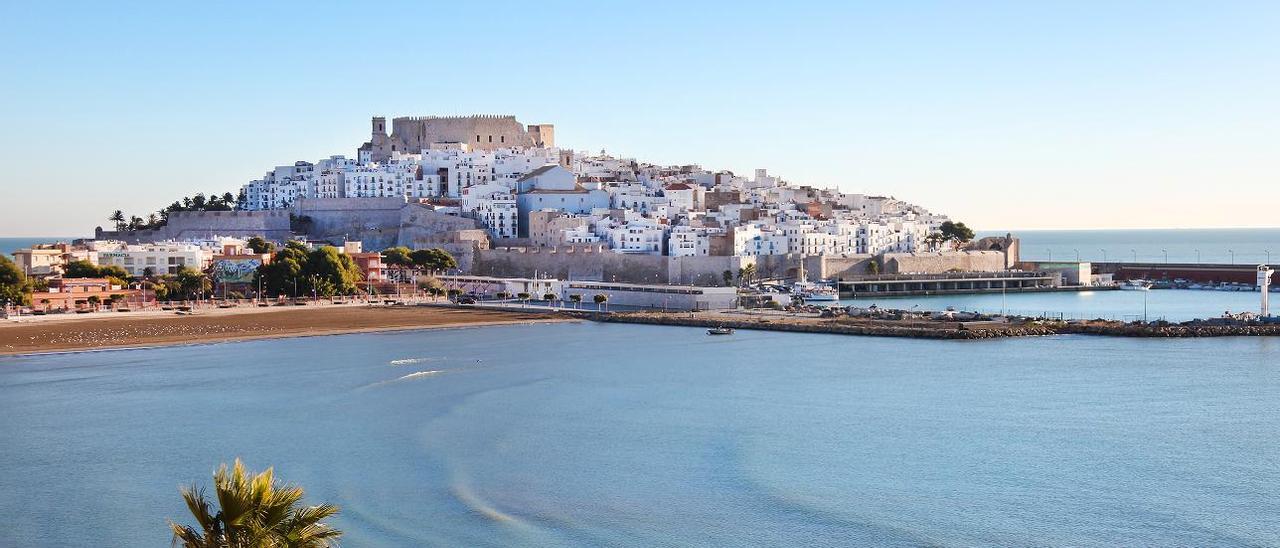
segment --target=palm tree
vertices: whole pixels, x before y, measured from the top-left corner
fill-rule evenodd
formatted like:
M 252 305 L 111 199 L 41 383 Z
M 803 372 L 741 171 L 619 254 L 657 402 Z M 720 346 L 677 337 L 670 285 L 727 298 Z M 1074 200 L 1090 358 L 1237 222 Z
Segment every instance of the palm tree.
M 121 210 L 116 210 L 112 212 L 108 218 L 108 220 L 114 222 L 116 227 L 116 231 L 122 231 L 125 220 L 125 216 Z
M 598 307 L 603 307 L 603 309 L 607 311 L 607 306 L 608 296 L 604 294 L 596 294 L 593 298 L 594 303 L 598 305 Z
M 574 303 L 575 310 L 582 301 L 582 295 L 578 294 L 573 294 L 569 296 L 569 300 Z
M 204 489 L 195 485 L 181 489 L 182 496 L 198 527 L 185 526 L 169 521 L 174 535 L 174 544 L 187 548 L 320 548 L 333 546 L 342 532 L 322 522 L 339 512 L 335 505 L 300 506 L 304 492 L 300 487 L 276 483 L 272 468 L 255 475 L 246 473 L 242 462 L 238 458 L 230 470 L 223 463 L 214 474 L 214 494 L 220 508 L 215 512 L 212 503 L 206 498 Z
M 740 285 L 749 285 L 756 275 L 756 266 L 753 264 L 748 264 L 739 269 L 738 277 Z

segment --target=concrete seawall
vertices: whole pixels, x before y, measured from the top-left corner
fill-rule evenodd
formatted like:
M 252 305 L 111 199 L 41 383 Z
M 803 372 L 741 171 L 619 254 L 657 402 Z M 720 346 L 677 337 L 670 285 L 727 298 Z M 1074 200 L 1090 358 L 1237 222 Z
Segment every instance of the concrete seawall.
M 792 332 L 955 340 L 968 340 L 1068 334 L 1125 337 L 1158 338 L 1218 337 L 1229 336 L 1280 336 L 1280 324 L 1230 325 L 1134 325 L 1112 322 L 1077 324 L 1062 322 L 1030 322 L 1003 325 L 991 322 L 943 322 L 929 323 L 876 320 L 853 322 L 790 317 L 756 318 L 734 318 L 722 316 L 691 316 L 686 313 L 644 313 L 628 313 L 580 314 L 583 318 L 612 323 L 630 323 L 708 328 L 713 327 L 728 327 L 736 329 Z

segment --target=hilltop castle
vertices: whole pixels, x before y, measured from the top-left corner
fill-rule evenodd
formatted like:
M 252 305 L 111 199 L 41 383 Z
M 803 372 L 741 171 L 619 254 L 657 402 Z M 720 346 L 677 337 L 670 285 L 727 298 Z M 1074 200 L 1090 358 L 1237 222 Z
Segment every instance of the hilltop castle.
M 388 137 L 385 117 L 372 117 L 371 140 L 357 149 L 357 157 L 360 163 L 383 162 L 390 159 L 392 152 L 416 154 L 435 145 L 454 144 L 465 144 L 468 150 L 495 150 L 499 148 L 522 147 L 554 147 L 554 126 L 550 124 L 523 125 L 510 115 L 474 115 L 470 116 L 455 116 L 397 117 L 392 120 L 392 133 Z

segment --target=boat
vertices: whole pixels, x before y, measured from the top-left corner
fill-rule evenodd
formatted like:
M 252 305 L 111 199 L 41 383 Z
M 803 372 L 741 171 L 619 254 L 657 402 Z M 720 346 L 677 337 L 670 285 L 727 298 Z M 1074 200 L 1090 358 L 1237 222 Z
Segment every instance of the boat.
M 718 326 L 719 327 L 714 327 L 707 330 L 707 335 L 731 335 L 734 333 L 734 329 L 728 327 Z
M 799 283 L 794 286 L 793 290 L 796 295 L 805 302 L 835 302 L 839 301 L 839 295 L 836 289 L 828 286 L 809 283 Z
M 1136 280 L 1128 280 L 1120 285 L 1120 290 L 1149 291 L 1153 285 L 1151 282 L 1144 280 L 1138 279 Z

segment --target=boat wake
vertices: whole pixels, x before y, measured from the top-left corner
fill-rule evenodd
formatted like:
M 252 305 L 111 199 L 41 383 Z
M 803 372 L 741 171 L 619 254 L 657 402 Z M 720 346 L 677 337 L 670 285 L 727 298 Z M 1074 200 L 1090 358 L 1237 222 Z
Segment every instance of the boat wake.
M 410 373 L 393 379 L 372 383 L 361 387 L 356 390 L 364 390 L 401 382 L 409 381 L 437 375 L 445 372 L 441 370 L 426 370 Z
M 416 358 L 410 358 L 390 360 L 388 365 L 395 366 L 399 366 L 416 364 L 440 359 L 441 358 L 423 357 Z
M 440 370 L 427 370 L 407 374 L 388 382 L 395 382 L 419 378 L 436 375 L 444 372 Z
M 521 523 L 517 518 L 501 511 L 482 499 L 472 491 L 470 487 L 464 483 L 460 482 L 454 482 L 449 489 L 456 499 L 473 512 L 479 515 L 494 521 L 500 522 Z

